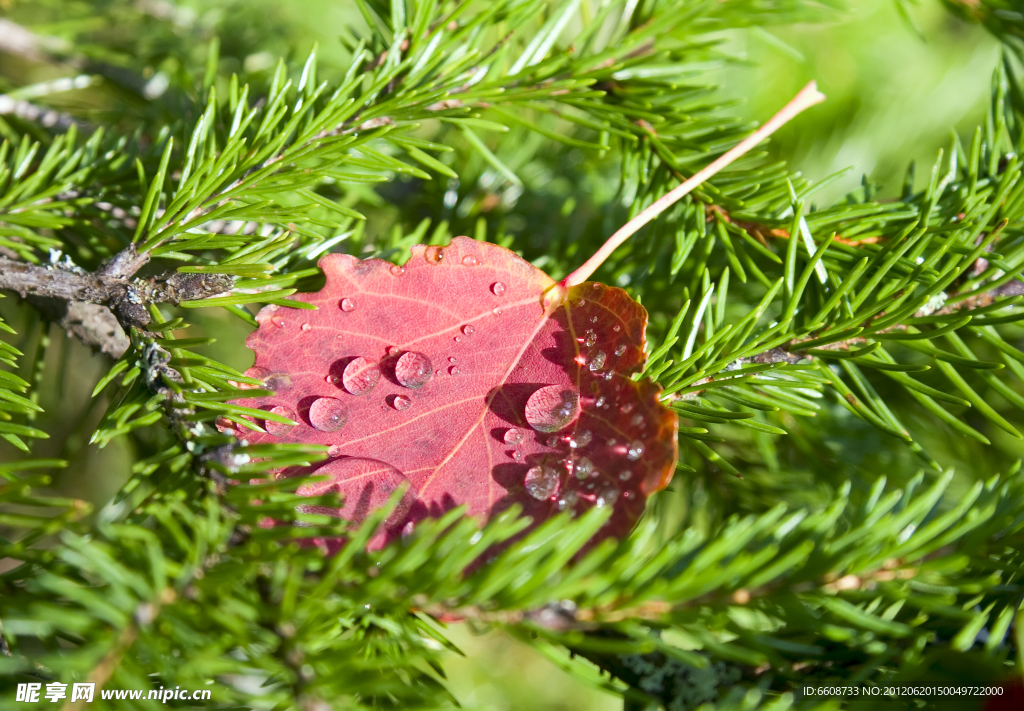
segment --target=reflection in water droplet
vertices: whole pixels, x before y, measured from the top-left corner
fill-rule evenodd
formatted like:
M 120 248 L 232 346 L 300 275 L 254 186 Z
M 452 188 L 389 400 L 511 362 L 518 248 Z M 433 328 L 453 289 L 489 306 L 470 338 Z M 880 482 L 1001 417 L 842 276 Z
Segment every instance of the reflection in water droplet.
M 405 268 L 401 266 L 397 265 L 393 265 L 389 268 L 392 275 L 399 276 L 405 272 Z
M 599 371 L 603 369 L 605 365 L 607 357 L 604 351 L 597 351 L 588 359 L 588 368 L 592 371 Z
M 580 457 L 576 462 L 573 469 L 576 477 L 580 479 L 586 478 L 595 472 L 594 465 L 590 459 L 586 457 Z
M 506 286 L 502 282 L 498 281 L 491 285 L 491 290 L 494 295 L 498 296 L 502 296 L 506 290 Z
M 444 252 L 442 247 L 434 245 L 426 247 L 424 255 L 427 262 L 434 265 L 438 264 L 444 259 Z
M 475 327 L 471 324 L 466 324 L 461 329 L 463 334 L 469 336 L 467 335 L 472 335 L 475 331 Z
M 268 433 L 275 436 L 282 436 L 288 434 L 294 427 L 294 425 L 265 420 L 265 428 Z M 285 406 L 275 406 L 270 411 L 271 413 L 285 417 L 297 422 L 297 417 L 295 412 L 291 407 Z
M 356 306 L 353 300 L 348 298 L 342 298 L 339 304 L 340 308 L 343 312 L 351 312 L 355 310 Z
M 596 333 L 592 330 L 588 330 L 585 334 L 585 338 L 584 342 L 587 347 L 592 347 L 596 344 L 597 338 Z
M 612 484 L 608 484 L 599 491 L 595 503 L 598 507 L 615 505 L 614 504 L 619 495 L 619 489 Z
M 645 447 L 643 443 L 639 441 L 634 441 L 629 444 L 627 452 L 627 458 L 632 461 L 638 460 L 643 454 L 645 450 Z
M 570 448 L 576 449 L 585 447 L 592 441 L 592 433 L 588 430 L 582 430 L 576 432 L 569 440 L 568 445 L 569 443 Z
M 524 433 L 520 430 L 515 428 L 511 428 L 504 433 L 503 440 L 506 444 L 512 445 L 520 443 L 524 437 Z
M 278 315 L 271 316 L 271 323 L 275 326 L 279 328 L 285 328 L 286 322 L 284 318 Z
M 627 349 L 627 344 L 621 344 L 615 349 L 614 353 L 616 356 L 620 356 L 624 354 Z
M 354 395 L 363 395 L 371 391 L 378 383 L 380 376 L 380 370 L 377 364 L 362 357 L 355 357 L 344 369 L 342 379 L 345 390 Z
M 535 466 L 528 470 L 524 482 L 527 493 L 535 499 L 542 500 L 549 498 L 556 493 L 559 484 L 557 471 L 550 467 Z
M 308 332 L 312 330 L 312 325 L 307 322 L 308 323 L 303 323 L 300 328 L 304 332 Z
M 625 470 L 620 473 L 618 477 L 620 481 L 628 481 L 632 476 L 632 472 L 629 470 Z
M 568 509 L 572 509 L 576 504 L 578 500 L 578 496 L 576 492 L 572 490 L 567 490 L 557 502 L 557 507 L 559 511 L 564 511 Z
M 348 412 L 341 400 L 326 397 L 316 399 L 310 406 L 309 413 L 309 420 L 313 427 L 324 432 L 333 432 L 341 429 L 348 421 Z
M 562 429 L 575 419 L 580 412 L 579 397 L 578 393 L 567 386 L 559 386 L 554 385 L 541 388 L 532 394 L 525 405 L 525 414 L 527 422 L 536 430 L 542 432 L 555 432 Z
M 471 255 L 465 255 L 462 260 L 462 263 L 464 266 L 471 267 L 475 266 L 479 264 L 479 260 L 475 256 Z
M 395 409 L 400 411 L 409 409 L 411 407 L 412 403 L 411 399 L 403 395 L 397 395 L 394 399 L 392 404 Z
M 341 455 L 343 450 L 341 445 L 334 444 L 328 447 L 328 455 L 331 457 L 337 457 Z
M 448 371 L 450 375 L 454 376 L 459 374 L 460 370 L 458 366 L 453 365 L 449 367 Z
M 496 315 L 501 315 L 502 311 L 500 308 L 496 308 L 492 309 L 492 314 L 498 316 Z
M 395 377 L 403 386 L 411 388 L 419 388 L 426 384 L 432 377 L 432 364 L 428 357 L 421 353 L 409 351 L 403 354 L 398 360 L 395 366 Z

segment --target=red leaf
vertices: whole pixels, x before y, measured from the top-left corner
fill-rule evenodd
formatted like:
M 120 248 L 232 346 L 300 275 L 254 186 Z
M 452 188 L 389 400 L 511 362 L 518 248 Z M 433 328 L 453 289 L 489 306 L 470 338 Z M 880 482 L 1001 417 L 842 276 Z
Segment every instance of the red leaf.
M 614 505 L 608 535 L 624 535 L 642 513 L 647 496 L 667 485 L 675 468 L 677 417 L 657 400 L 661 388 L 647 380 L 631 380 L 643 363 L 647 312 L 622 290 L 591 282 L 565 288 L 506 248 L 459 237 L 446 247 L 416 245 L 406 267 L 334 253 L 319 260 L 327 282 L 321 291 L 293 297 L 318 306 L 315 311 L 267 306 L 258 315 L 259 327 L 246 341 L 257 357 L 248 375 L 262 379 L 276 395 L 243 403 L 289 416 L 300 424 L 292 427 L 266 422 L 267 433 L 239 433 L 251 442 L 300 442 L 330 445 L 331 460 L 315 469 L 333 479 L 301 488 L 299 493 L 320 494 L 333 487 L 344 497 L 344 508 L 332 512 L 356 523 L 383 503 L 400 482 L 409 481 L 410 493 L 373 544 L 378 545 L 413 522 L 464 504 L 470 514 L 487 517 L 517 502 L 537 521 L 563 509 Z

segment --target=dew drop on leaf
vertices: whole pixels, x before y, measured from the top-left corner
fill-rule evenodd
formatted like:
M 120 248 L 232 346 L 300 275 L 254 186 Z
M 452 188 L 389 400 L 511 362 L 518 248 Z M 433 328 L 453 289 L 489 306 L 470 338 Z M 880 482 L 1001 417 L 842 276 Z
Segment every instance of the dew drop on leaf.
M 511 456 L 514 460 L 518 462 L 523 460 L 524 456 L 520 451 L 517 450 L 512 452 Z
M 620 407 L 620 411 L 624 414 L 630 413 L 634 408 L 633 404 L 627 402 Z
M 557 507 L 559 511 L 563 511 L 574 508 L 578 500 L 578 496 L 576 492 L 572 490 L 567 490 L 557 502 Z
M 462 260 L 462 265 L 469 267 L 477 266 L 479 264 L 479 260 L 475 256 L 471 255 L 465 255 Z
M 395 377 L 403 386 L 411 388 L 419 388 L 426 384 L 432 377 L 432 364 L 428 357 L 422 353 L 409 351 L 403 354 L 398 360 L 395 366 Z
M 278 315 L 271 316 L 271 323 L 278 328 L 285 328 L 286 322 L 284 318 Z
M 348 410 L 341 401 L 334 398 L 324 397 L 316 399 L 310 406 L 309 413 L 309 421 L 315 429 L 324 432 L 334 432 L 344 427 L 348 420 Z
M 645 447 L 643 443 L 639 441 L 634 441 L 629 444 L 627 452 L 627 458 L 632 461 L 638 460 L 643 454 L 645 450 Z
M 556 448 L 560 447 L 563 443 L 562 438 L 556 436 L 552 436 L 547 439 L 546 443 L 547 447 Z
M 524 434 L 521 430 L 515 428 L 511 428 L 504 433 L 503 440 L 506 444 L 512 445 L 520 443 L 523 440 Z
M 587 457 L 580 457 L 576 462 L 574 468 L 574 473 L 577 478 L 582 479 L 586 478 L 594 473 L 595 470 L 593 462 Z
M 553 385 L 540 388 L 530 396 L 525 407 L 525 416 L 527 421 L 533 429 L 542 432 L 555 432 L 562 429 L 572 422 L 580 414 L 579 394 L 567 386 Z
M 377 384 L 380 378 L 380 370 L 377 364 L 363 357 L 356 357 L 346 365 L 343 371 L 342 380 L 345 390 L 354 395 L 363 395 L 371 391 Z
M 607 398 L 604 396 L 600 396 L 596 399 L 594 404 L 596 408 L 604 408 L 607 403 Z
M 390 272 L 392 275 L 399 276 L 405 272 L 405 268 L 401 266 L 397 265 L 392 265 L 390 268 Z
M 608 484 L 599 490 L 595 503 L 597 507 L 609 506 L 614 505 L 620 493 L 617 487 L 612 484 Z
M 455 342 L 461 342 L 461 337 L 457 336 L 455 336 L 454 339 Z
M 328 447 L 328 455 L 331 457 L 337 457 L 342 454 L 343 448 L 339 445 L 335 444 Z
M 506 287 L 504 283 L 499 281 L 495 282 L 491 285 L 491 290 L 494 295 L 498 296 L 502 296 L 506 291 Z
M 355 310 L 356 306 L 353 300 L 348 298 L 343 298 L 339 303 L 340 309 L 344 312 L 351 312 Z
M 613 331 L 617 333 L 621 331 L 621 327 L 619 324 L 615 324 L 612 329 Z
M 308 323 L 303 323 L 300 328 L 304 332 L 310 332 L 312 329 L 312 325 L 307 322 Z
M 395 409 L 400 411 L 409 409 L 411 407 L 412 403 L 411 399 L 403 395 L 397 395 L 394 399 L 392 404 Z
M 642 427 L 646 425 L 643 415 L 638 413 L 631 418 L 631 424 L 635 427 Z
M 625 344 L 621 344 L 615 349 L 614 353 L 616 356 L 620 356 L 624 354 L 628 346 Z
M 603 369 L 605 365 L 607 357 L 604 351 L 599 350 L 590 357 L 588 361 L 588 368 L 592 371 L 599 371 Z
M 586 447 L 592 440 L 592 433 L 588 430 L 583 430 L 575 432 L 568 442 L 570 448 L 576 449 Z
M 460 370 L 458 366 L 453 365 L 448 368 L 448 370 L 449 374 L 453 376 L 459 374 Z
M 268 433 L 275 436 L 282 436 L 287 434 L 295 427 L 293 425 L 267 420 L 265 423 L 265 428 Z M 291 407 L 285 406 L 275 406 L 269 411 L 274 414 L 278 415 L 297 421 L 296 413 Z
M 585 334 L 585 338 L 584 342 L 587 347 L 592 347 L 596 344 L 597 338 L 596 333 L 592 330 L 588 330 Z
M 535 466 L 528 470 L 524 482 L 527 493 L 534 498 L 538 500 L 544 500 L 556 493 L 559 483 L 557 471 L 550 467 Z
M 463 334 L 469 336 L 467 335 L 472 335 L 475 331 L 475 327 L 471 324 L 466 324 L 461 329 Z
M 620 481 L 624 482 L 630 480 L 632 476 L 632 472 L 629 470 L 625 470 L 620 473 L 618 477 Z
M 501 315 L 502 311 L 501 309 L 496 307 L 497 308 L 492 309 L 492 314 L 498 316 L 496 315 Z
M 442 247 L 435 245 L 426 247 L 424 255 L 427 262 L 434 265 L 438 264 L 444 259 L 444 252 Z

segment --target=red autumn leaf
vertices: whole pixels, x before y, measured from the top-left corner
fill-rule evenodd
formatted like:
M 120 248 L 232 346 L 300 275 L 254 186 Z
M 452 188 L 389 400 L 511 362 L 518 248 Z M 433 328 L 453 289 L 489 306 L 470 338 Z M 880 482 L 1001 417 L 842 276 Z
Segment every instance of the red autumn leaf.
M 400 483 L 409 482 L 410 492 L 374 543 L 397 534 L 414 521 L 465 505 L 469 514 L 486 518 L 516 502 L 537 521 L 558 511 L 600 505 L 615 506 L 607 534 L 625 534 L 643 511 L 646 497 L 668 484 L 677 458 L 676 415 L 658 401 L 659 387 L 648 380 L 631 380 L 643 363 L 647 312 L 621 289 L 590 282 L 565 288 L 506 248 L 460 237 L 446 247 L 416 245 L 406 267 L 334 253 L 319 260 L 327 282 L 321 291 L 294 297 L 318 307 L 315 311 L 266 306 L 257 317 L 260 325 L 247 342 L 257 358 L 248 375 L 262 379 L 276 395 L 241 403 L 274 411 L 300 423 L 293 427 L 266 421 L 267 433 L 239 433 L 251 442 L 301 442 L 328 445 L 331 458 L 314 469 L 331 480 L 302 487 L 299 492 L 316 496 L 332 488 L 344 497 L 344 508 L 330 512 L 356 523 L 385 502 Z

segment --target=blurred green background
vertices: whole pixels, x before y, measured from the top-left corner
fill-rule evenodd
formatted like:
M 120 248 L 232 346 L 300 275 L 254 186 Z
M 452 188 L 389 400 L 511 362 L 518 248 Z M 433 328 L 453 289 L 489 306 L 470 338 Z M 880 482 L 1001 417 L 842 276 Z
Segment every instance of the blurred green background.
M 816 79 L 829 101 L 782 130 L 769 148 L 774 157 L 785 158 L 814 180 L 852 166 L 852 171 L 815 198 L 823 205 L 860 186 L 863 175 L 880 187 L 882 197 L 896 195 L 909 163 L 917 161 L 916 185 L 924 184 L 939 147 L 948 146 L 952 131 L 967 134 L 983 119 L 992 71 L 998 60 L 997 43 L 980 28 L 958 21 L 936 0 L 897 4 L 897 0 L 853 0 L 827 22 L 735 31 L 719 36 L 726 66 L 711 70 L 723 93 L 737 101 L 734 111 L 747 118 L 764 120 L 808 80 Z M 145 0 L 152 21 L 168 28 L 146 36 L 144 79 L 202 61 L 203 48 L 196 45 L 194 57 L 181 57 L 181 38 L 217 26 L 222 40 L 222 72 L 264 72 L 279 56 L 296 62 L 316 43 L 328 70 L 342 71 L 347 53 L 339 39 L 349 25 L 363 22 L 351 3 L 320 0 L 172 3 Z M 89 393 L 108 362 L 54 330 L 48 333 L 30 325 L 26 308 L 10 298 L 0 301 L 0 312 L 21 335 L 14 343 L 31 356 L 36 348 L 48 348 L 44 372 L 21 374 L 54 384 L 41 391 L 45 412 L 36 423 L 53 437 L 36 448 L 38 455 L 68 458 L 73 466 L 58 475 L 54 490 L 104 505 L 127 478 L 135 455 L 131 441 L 121 441 L 100 451 L 87 443 L 107 403 L 89 400 Z M 466 654 L 447 665 L 453 691 L 466 709 L 621 709 L 619 699 L 567 674 L 526 646 L 504 634 L 452 625 L 449 632 Z M 569 232 L 577 192 L 599 207 L 612 198 L 605 189 L 573 182 L 573 165 L 561 166 L 557 176 L 542 164 L 520 170 L 534 196 L 506 214 L 502 228 L 527 243 L 553 230 Z M 40 33 L 58 35 L 74 23 L 95 23 L 103 38 L 89 51 L 118 64 L 117 50 L 136 51 L 115 29 L 124 2 L 25 2 L 0 0 L 0 12 Z M 0 52 L 0 93 L 66 76 L 65 69 Z M 209 315 L 202 329 L 218 337 L 217 355 L 241 369 L 251 364 L 251 355 L 241 346 L 247 329 L 240 320 Z M 48 97 L 50 104 L 84 116 L 116 110 L 124 95 L 107 85 Z M 423 214 L 423 208 L 403 210 L 403 187 L 398 184 L 373 197 L 367 234 L 383 234 L 395 224 Z M 882 467 L 899 457 L 891 443 L 866 434 L 866 460 L 849 466 Z M 467 231 L 481 208 L 478 202 L 434 214 Z M 481 194 L 487 194 L 487 171 L 476 170 Z M 948 459 L 965 456 L 951 444 Z M 540 204 L 550 214 L 530 210 Z M 5 448 L 0 458 L 15 456 Z

